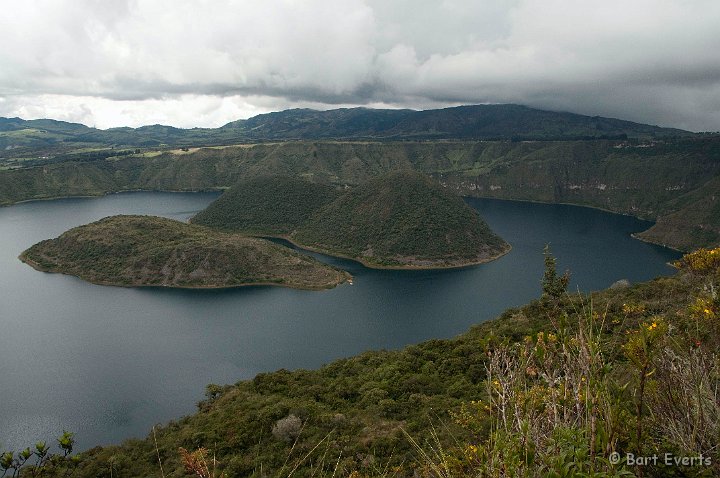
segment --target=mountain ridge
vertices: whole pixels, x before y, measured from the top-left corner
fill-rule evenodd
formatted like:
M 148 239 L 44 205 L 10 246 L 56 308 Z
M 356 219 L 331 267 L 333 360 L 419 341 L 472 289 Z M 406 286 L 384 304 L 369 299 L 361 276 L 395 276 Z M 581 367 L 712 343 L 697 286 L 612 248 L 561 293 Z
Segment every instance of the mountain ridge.
M 18 118 L 0 118 L 0 157 L 56 146 L 65 149 L 79 148 L 83 146 L 126 147 L 148 147 L 218 145 L 242 142 L 259 142 L 275 140 L 370 139 L 383 141 L 398 140 L 454 140 L 547 140 L 651 138 L 695 135 L 685 130 L 643 124 L 619 119 L 543 110 L 515 104 L 497 104 L 493 105 L 470 105 L 428 110 L 353 108 L 342 108 L 329 110 L 293 109 L 257 115 L 251 118 L 233 121 L 217 128 L 194 128 L 186 129 L 163 125 L 146 125 L 135 128 L 119 127 L 102 130 L 77 123 L 46 119 L 25 120 Z

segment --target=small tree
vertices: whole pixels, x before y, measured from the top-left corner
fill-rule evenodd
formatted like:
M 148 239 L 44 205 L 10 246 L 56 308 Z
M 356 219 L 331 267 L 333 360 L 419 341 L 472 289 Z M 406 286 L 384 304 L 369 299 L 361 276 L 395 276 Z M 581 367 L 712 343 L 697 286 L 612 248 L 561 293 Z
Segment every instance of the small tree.
M 57 440 L 61 453 L 50 453 L 50 447 L 43 441 L 37 442 L 33 450 L 29 447 L 19 452 L 7 451 L 0 454 L 0 477 L 8 476 L 12 477 L 29 476 L 37 477 L 42 476 L 56 476 L 62 469 L 68 474 L 76 467 L 79 462 L 77 455 L 71 455 L 75 441 L 73 433 L 65 431 Z
M 556 302 L 565 294 L 569 283 L 570 277 L 569 271 L 565 271 L 562 275 L 558 276 L 556 268 L 556 258 L 552 255 L 549 244 L 546 244 L 544 251 L 544 260 L 545 268 L 542 283 L 542 300 Z

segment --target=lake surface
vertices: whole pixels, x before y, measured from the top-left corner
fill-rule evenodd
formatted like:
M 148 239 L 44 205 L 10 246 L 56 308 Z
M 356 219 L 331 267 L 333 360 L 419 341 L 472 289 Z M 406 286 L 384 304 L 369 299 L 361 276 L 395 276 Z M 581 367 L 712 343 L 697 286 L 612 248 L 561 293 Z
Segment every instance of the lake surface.
M 651 224 L 628 217 L 580 207 L 475 199 L 467 200 L 514 249 L 507 255 L 492 263 L 459 270 L 429 271 L 403 271 L 371 270 L 351 261 L 315 256 L 348 270 L 355 276 L 354 283 L 323 292 L 301 291 L 275 287 L 255 287 L 218 291 L 102 287 L 68 276 L 41 273 L 21 263 L 16 257 L 33 243 L 57 236 L 71 227 L 116 214 L 150 214 L 185 220 L 217 197 L 215 193 L 125 193 L 98 198 L 70 199 L 20 204 L 0 210 L 0 449 L 25 447 L 41 439 L 51 440 L 65 429 L 75 432 L 79 448 L 119 442 L 128 437 L 145 437 L 151 426 L 193 412 L 208 383 L 231 383 L 277 369 L 315 368 L 332 360 L 371 349 L 393 349 L 428 339 L 453 337 L 477 323 L 493 318 L 509 307 L 523 304 L 540 295 L 544 245 L 550 242 L 560 270 L 572 270 L 571 288 L 585 291 L 605 288 L 622 277 L 634 282 L 673 272 L 665 263 L 678 257 L 678 253 L 632 239 L 629 234 L 648 228 Z

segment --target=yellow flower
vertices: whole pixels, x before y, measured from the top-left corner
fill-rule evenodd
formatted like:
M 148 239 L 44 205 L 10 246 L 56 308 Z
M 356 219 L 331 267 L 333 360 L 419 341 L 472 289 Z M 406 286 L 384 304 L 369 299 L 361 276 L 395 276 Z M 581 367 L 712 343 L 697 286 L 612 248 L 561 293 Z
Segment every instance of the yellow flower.
M 693 305 L 692 303 L 689 308 L 692 313 L 696 315 L 708 319 L 713 319 L 718 317 L 718 308 L 716 300 L 712 298 L 702 297 L 698 297 Z
M 720 248 L 716 248 L 711 250 L 704 249 L 700 249 L 686 255 L 680 260 L 675 262 L 673 265 L 678 268 L 700 273 L 706 273 L 714 271 L 720 268 Z

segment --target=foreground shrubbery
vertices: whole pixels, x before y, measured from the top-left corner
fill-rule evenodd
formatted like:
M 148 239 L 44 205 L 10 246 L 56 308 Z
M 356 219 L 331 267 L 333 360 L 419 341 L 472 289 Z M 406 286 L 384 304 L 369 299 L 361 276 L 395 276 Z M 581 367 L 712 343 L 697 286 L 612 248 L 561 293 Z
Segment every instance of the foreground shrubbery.
M 157 430 L 157 439 L 131 440 L 118 447 L 97 448 L 84 453 L 77 476 L 187 476 L 198 471 L 229 476 L 528 476 L 717 476 L 720 472 L 720 365 L 718 358 L 720 303 L 716 290 L 720 277 L 720 251 L 699 250 L 678 262 L 679 273 L 673 277 L 585 296 L 564 294 L 565 276 L 554 274 L 552 257 L 547 255 L 543 298 L 522 308 L 513 309 L 453 340 L 435 340 L 394 352 L 372 352 L 333 363 L 317 371 L 278 371 L 227 387 L 210 386 L 197 414 Z M 649 462 L 637 467 L 632 458 L 648 457 Z
M 720 470 L 720 376 L 718 314 L 720 303 L 715 288 L 720 277 L 720 249 L 695 251 L 676 263 L 681 275 L 675 280 L 692 283 L 690 301 L 676 311 L 654 310 L 645 302 L 626 302 L 617 311 L 608 305 L 599 310 L 582 299 L 575 301 L 571 311 L 552 304 L 552 297 L 544 296 L 550 307 L 548 330 L 536 332 L 519 341 L 488 344 L 484 400 L 467 402 L 455 416 L 457 422 L 476 433 L 477 439 L 466 445 L 461 455 L 449 455 L 440 460 L 429 460 L 430 468 L 437 475 L 510 476 L 716 476 Z M 648 460 L 637 467 L 638 458 Z M 550 283 L 544 289 L 553 290 Z

